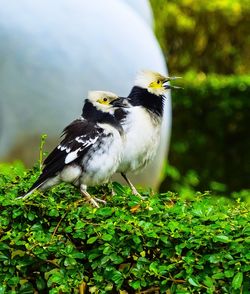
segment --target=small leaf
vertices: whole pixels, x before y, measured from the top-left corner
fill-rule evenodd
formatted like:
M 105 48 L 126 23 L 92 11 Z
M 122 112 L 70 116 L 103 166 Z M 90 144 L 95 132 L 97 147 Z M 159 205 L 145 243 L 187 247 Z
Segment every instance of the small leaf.
M 206 276 L 204 280 L 204 283 L 207 287 L 212 288 L 213 286 L 213 279 L 208 276 Z
M 121 272 L 117 271 L 115 271 L 112 276 L 112 280 L 117 284 L 119 284 L 123 281 L 123 277 Z
M 241 286 L 243 279 L 243 274 L 242 272 L 238 272 L 234 277 L 232 283 L 232 285 L 234 289 L 239 289 Z
M 116 264 L 120 264 L 125 260 L 123 258 L 115 253 L 114 253 L 110 255 L 110 257 L 113 263 Z
M 5 294 L 6 293 L 5 289 L 6 291 L 6 285 L 0 285 L 0 294 Z
M 110 207 L 106 207 L 98 209 L 97 214 L 103 216 L 111 216 L 113 213 L 113 209 Z
M 227 270 L 225 272 L 224 271 L 225 277 L 230 278 L 234 276 L 234 271 L 232 270 Z
M 217 242 L 227 243 L 231 241 L 228 236 L 222 235 L 218 235 L 214 237 L 214 241 Z
M 11 255 L 11 259 L 14 259 L 16 255 L 17 256 L 21 256 L 21 257 L 25 255 L 27 253 L 25 251 L 19 250 L 14 250 L 16 251 L 12 251 Z
M 77 265 L 76 264 L 76 260 L 75 259 L 71 257 L 66 257 L 68 258 L 65 258 L 64 264 L 66 267 L 71 266 Z
M 189 283 L 194 286 L 199 287 L 200 286 L 195 280 L 195 279 L 190 277 L 188 280 Z
M 132 240 L 133 238 L 133 240 L 136 244 L 140 244 L 141 242 L 140 238 L 136 235 L 134 236 L 133 236 Z
M 46 285 L 46 283 L 42 277 L 37 277 L 36 282 L 36 283 L 38 290 L 42 290 L 45 289 Z
M 133 289 L 139 289 L 140 287 L 140 281 L 134 281 L 129 284 L 131 285 Z
M 86 224 L 85 222 L 79 220 L 79 222 L 78 220 L 75 226 L 75 228 L 76 230 L 84 228 Z
M 155 273 L 158 273 L 157 267 L 158 269 L 158 263 L 156 262 L 152 262 L 149 267 L 150 270 Z
M 102 239 L 105 241 L 110 241 L 112 239 L 112 235 L 108 234 L 103 234 Z
M 223 279 L 224 277 L 224 273 L 223 272 L 219 272 L 215 274 L 211 277 L 214 279 Z
M 87 240 L 87 244 L 93 244 L 97 239 L 97 237 L 92 237 Z
M 72 257 L 78 259 L 86 258 L 85 257 L 85 253 L 81 252 L 75 252 L 71 254 Z

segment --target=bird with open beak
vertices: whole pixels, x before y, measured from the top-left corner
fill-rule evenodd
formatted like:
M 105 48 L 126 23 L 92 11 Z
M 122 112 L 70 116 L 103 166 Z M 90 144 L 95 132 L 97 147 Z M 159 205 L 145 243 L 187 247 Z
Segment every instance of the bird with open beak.
M 148 165 L 154 158 L 157 152 L 160 140 L 160 135 L 165 97 L 166 92 L 172 89 L 176 89 L 180 87 L 170 85 L 169 82 L 180 77 L 165 77 L 159 73 L 147 70 L 143 70 L 136 76 L 135 84 L 127 98 L 120 98 L 113 103 L 120 106 L 128 104 L 132 107 L 129 108 L 120 108 L 115 111 L 115 115 L 120 122 L 124 130 L 125 138 L 121 162 L 116 172 L 120 172 L 123 177 L 129 185 L 135 195 L 140 195 L 127 176 L 127 172 L 138 172 Z

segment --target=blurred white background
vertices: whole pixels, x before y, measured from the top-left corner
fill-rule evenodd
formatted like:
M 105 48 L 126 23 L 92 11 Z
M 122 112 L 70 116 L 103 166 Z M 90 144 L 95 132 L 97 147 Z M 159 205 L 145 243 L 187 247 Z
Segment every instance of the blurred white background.
M 150 69 L 163 73 L 167 71 L 162 53 L 153 32 L 153 20 L 150 6 L 147 0 L 73 0 L 69 1 L 63 0 L 14 0 L 10 1 L 0 0 L 0 151 L 0 160 L 22 159 L 29 167 L 38 160 L 39 143 L 41 134 L 48 134 L 45 150 L 49 152 L 58 141 L 60 133 L 64 126 L 80 115 L 83 102 L 88 90 L 109 90 L 124 96 L 128 94 L 132 86 L 136 73 L 141 69 Z M 155 161 L 141 176 L 137 177 L 137 183 L 148 186 L 157 187 L 163 161 L 166 157 L 169 141 L 171 121 L 171 102 L 168 96 L 165 110 L 162 143 Z

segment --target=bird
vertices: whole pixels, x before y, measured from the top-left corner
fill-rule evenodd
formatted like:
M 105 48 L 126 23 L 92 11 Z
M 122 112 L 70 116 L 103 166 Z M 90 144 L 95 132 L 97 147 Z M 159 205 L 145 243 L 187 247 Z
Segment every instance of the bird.
M 166 77 L 157 72 L 149 70 L 142 70 L 137 74 L 134 85 L 128 96 L 124 98 L 120 97 L 114 104 L 128 104 L 132 107 L 122 108 L 115 109 L 115 116 L 120 122 L 125 134 L 125 139 L 123 148 L 122 159 L 117 170 L 122 176 L 128 184 L 135 195 L 141 196 L 127 176 L 127 172 L 138 172 L 148 165 L 156 155 L 160 140 L 161 125 L 163 118 L 163 111 L 166 92 L 170 89 L 181 88 L 179 87 L 169 85 L 169 81 L 181 78 L 179 77 Z
M 26 198 L 37 189 L 44 191 L 62 182 L 67 182 L 79 187 L 82 194 L 94 207 L 99 207 L 98 201 L 105 203 L 105 201 L 91 196 L 87 191 L 87 186 L 92 186 L 107 182 L 111 176 L 117 169 L 121 159 L 124 132 L 119 122 L 114 115 L 115 107 L 112 105 L 118 96 L 112 92 L 102 91 L 90 91 L 83 107 L 81 116 L 64 128 L 62 135 L 64 137 L 60 143 L 47 157 L 44 162 L 44 166 L 41 174 L 36 181 L 24 196 L 18 198 Z

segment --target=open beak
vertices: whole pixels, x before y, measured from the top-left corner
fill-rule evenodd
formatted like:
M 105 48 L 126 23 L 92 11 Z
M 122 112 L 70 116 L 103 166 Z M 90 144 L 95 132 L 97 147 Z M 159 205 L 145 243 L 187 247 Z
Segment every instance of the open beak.
M 127 108 L 131 107 L 130 103 L 129 103 L 127 98 L 121 97 L 120 97 L 116 99 L 111 102 L 110 104 L 114 106 L 114 107 L 118 107 Z
M 183 88 L 178 86 L 174 86 L 167 84 L 168 82 L 174 80 L 183 78 L 181 77 L 167 77 L 163 84 L 163 87 L 166 89 L 183 89 Z

